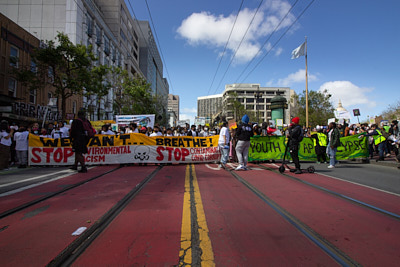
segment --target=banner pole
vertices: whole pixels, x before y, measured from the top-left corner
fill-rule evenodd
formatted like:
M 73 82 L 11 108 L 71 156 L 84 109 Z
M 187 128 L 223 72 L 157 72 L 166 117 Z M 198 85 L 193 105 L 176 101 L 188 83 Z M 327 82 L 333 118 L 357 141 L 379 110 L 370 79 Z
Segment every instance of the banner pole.
M 306 128 L 310 127 L 309 126 L 309 122 L 308 105 L 308 74 L 307 57 L 307 35 L 305 38 L 305 64 L 306 68 L 305 71 L 306 89 Z

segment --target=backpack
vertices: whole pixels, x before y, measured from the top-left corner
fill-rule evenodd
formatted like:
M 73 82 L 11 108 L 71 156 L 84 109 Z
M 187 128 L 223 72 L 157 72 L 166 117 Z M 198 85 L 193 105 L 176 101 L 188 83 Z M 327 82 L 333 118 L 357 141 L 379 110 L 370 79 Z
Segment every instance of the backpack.
M 86 136 L 90 138 L 94 136 L 96 132 L 92 126 L 90 122 L 91 121 L 86 120 L 78 119 L 82 122 L 84 131 Z

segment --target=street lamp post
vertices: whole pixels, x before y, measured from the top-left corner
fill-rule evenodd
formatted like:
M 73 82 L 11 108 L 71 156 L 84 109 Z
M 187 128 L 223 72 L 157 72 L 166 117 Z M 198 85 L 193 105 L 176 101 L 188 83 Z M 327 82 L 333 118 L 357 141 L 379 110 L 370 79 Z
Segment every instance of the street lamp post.
M 256 100 L 256 106 L 255 104 L 257 111 L 257 123 L 259 123 L 259 112 L 258 103 L 260 98 L 262 98 L 263 93 L 259 91 L 255 92 L 254 91 L 254 96 Z

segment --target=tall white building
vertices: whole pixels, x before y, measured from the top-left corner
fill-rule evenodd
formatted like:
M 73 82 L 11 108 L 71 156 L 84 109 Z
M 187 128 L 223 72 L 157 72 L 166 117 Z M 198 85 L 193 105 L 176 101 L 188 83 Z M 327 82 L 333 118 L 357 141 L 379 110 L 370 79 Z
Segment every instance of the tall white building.
M 153 77 L 144 76 L 139 66 L 140 61 L 139 39 L 148 37 L 142 34 L 136 19 L 132 18 L 124 0 L 45 0 L 33 1 L 19 0 L 0 0 L 0 10 L 4 15 L 41 40 L 54 40 L 58 32 L 64 32 L 74 44 L 92 45 L 94 54 L 99 58 L 97 64 L 122 67 L 132 76 L 136 74 L 146 78 L 148 82 L 153 84 Z M 91 120 L 103 119 L 112 119 L 114 115 L 112 108 L 114 91 L 110 90 L 109 94 L 101 101 L 99 106 L 95 97 L 83 98 L 84 106 L 93 111 Z M 157 84 L 161 84 L 157 92 L 164 94 L 166 99 L 168 94 L 168 84 L 161 74 L 156 77 Z M 162 72 L 162 62 L 157 61 L 158 69 Z

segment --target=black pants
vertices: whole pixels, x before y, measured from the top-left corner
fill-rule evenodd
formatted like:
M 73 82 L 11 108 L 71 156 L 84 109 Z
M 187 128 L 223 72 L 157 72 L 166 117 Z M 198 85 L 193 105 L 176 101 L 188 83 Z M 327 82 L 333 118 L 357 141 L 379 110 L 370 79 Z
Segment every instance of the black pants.
M 295 146 L 291 146 L 289 147 L 290 151 L 290 154 L 295 165 L 296 169 L 300 170 L 300 165 L 298 153 L 299 149 L 299 145 L 293 145 Z
M 327 162 L 326 151 L 326 146 L 319 146 L 315 148 L 315 150 L 317 157 L 317 161 L 320 162 Z

